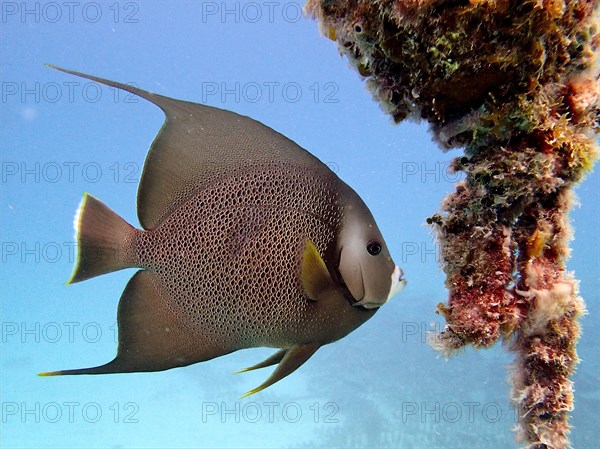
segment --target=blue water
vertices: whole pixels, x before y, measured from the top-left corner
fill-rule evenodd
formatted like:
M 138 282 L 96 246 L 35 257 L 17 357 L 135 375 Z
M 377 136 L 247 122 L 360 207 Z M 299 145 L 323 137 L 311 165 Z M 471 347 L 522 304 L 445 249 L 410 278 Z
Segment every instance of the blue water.
M 447 298 L 430 231 L 424 223 L 458 179 L 446 173 L 448 161 L 459 152 L 444 154 L 434 145 L 424 124 L 392 125 L 330 41 L 319 35 L 316 23 L 299 17 L 299 4 L 286 2 L 113 2 L 2 3 L 1 48 L 2 69 L 1 146 L 2 161 L 1 222 L 2 259 L 1 448 L 117 448 L 276 447 L 517 448 L 511 431 L 516 419 L 508 400 L 507 368 L 513 358 L 500 344 L 486 351 L 469 350 L 445 362 L 424 343 L 426 330 L 443 326 L 434 306 Z M 337 343 L 323 347 L 300 370 L 260 394 L 240 401 L 240 396 L 266 379 L 269 369 L 238 375 L 230 373 L 264 359 L 272 349 L 244 350 L 203 364 L 158 373 L 44 378 L 34 375 L 41 371 L 92 366 L 106 362 L 115 355 L 115 316 L 118 299 L 132 271 L 118 272 L 68 287 L 64 285 L 74 265 L 73 216 L 84 191 L 92 193 L 136 226 L 135 201 L 137 182 L 148 147 L 163 122 L 162 112 L 152 105 L 43 67 L 46 62 L 137 85 L 172 97 L 206 103 L 252 116 L 295 140 L 329 165 L 362 196 L 376 218 L 396 261 L 405 271 L 410 285 L 365 325 Z M 571 213 L 576 233 L 568 269 L 576 271 L 588 309 L 578 350 L 582 361 L 574 378 L 576 393 L 572 440 L 577 448 L 596 448 L 600 433 L 596 420 L 600 407 L 599 259 L 600 185 L 597 170 L 577 190 L 581 205 Z

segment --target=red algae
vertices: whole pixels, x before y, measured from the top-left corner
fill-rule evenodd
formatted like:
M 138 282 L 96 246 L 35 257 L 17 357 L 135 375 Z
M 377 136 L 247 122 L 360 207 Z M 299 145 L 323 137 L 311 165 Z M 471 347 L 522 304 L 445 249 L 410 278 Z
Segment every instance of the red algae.
M 570 378 L 578 361 L 576 346 L 580 331 L 578 319 L 585 311 L 576 280 L 566 269 L 571 233 L 567 215 L 574 202 L 573 187 L 590 171 L 598 156 L 596 137 L 600 127 L 600 99 L 598 49 L 600 43 L 599 0 L 539 0 L 512 2 L 505 0 L 348 0 L 307 0 L 306 11 L 318 20 L 322 33 L 333 40 L 365 80 L 370 91 L 396 123 L 408 118 L 427 121 L 442 149 L 464 147 L 464 155 L 455 159 L 453 167 L 467 176 L 443 202 L 440 212 L 427 219 L 437 235 L 449 296 L 447 304 L 437 305 L 447 323 L 442 334 L 432 336 L 430 344 L 447 356 L 468 345 L 485 349 L 503 338 L 517 358 L 512 370 L 512 399 L 520 412 L 516 438 L 529 448 L 570 448 L 568 414 L 573 408 L 573 387 Z

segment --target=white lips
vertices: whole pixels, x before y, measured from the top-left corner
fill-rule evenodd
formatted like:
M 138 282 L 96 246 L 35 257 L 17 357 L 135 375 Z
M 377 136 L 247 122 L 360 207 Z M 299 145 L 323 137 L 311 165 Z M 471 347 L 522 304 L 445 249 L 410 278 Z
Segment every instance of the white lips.
M 403 274 L 402 270 L 396 265 L 391 277 L 392 281 L 390 291 L 386 300 L 386 302 L 388 301 L 397 294 L 404 289 L 408 280 L 400 278 Z
M 403 274 L 402 270 L 396 265 L 391 276 L 391 285 L 389 293 L 387 297 L 383 302 L 379 301 L 375 301 L 370 299 L 364 298 L 360 301 L 353 304 L 353 306 L 361 306 L 367 309 L 372 309 L 380 307 L 391 299 L 397 294 L 404 289 L 408 280 L 400 278 Z

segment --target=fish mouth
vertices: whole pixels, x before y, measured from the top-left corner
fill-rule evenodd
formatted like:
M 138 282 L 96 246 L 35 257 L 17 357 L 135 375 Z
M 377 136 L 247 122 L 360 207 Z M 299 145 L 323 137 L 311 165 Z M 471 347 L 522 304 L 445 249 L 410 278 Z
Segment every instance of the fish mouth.
M 404 273 L 398 266 L 395 266 L 394 270 L 391 275 L 391 285 L 390 290 L 386 299 L 382 301 L 367 298 L 363 298 L 362 300 L 355 302 L 352 305 L 356 307 L 361 307 L 367 309 L 375 309 L 380 307 L 391 299 L 397 294 L 405 288 L 407 284 L 407 280 L 402 277 Z
M 385 302 L 386 302 L 393 298 L 397 294 L 401 292 L 407 285 L 407 279 L 403 278 L 404 273 L 402 269 L 401 269 L 396 265 L 391 277 L 392 282 L 391 286 L 390 291 L 387 298 Z

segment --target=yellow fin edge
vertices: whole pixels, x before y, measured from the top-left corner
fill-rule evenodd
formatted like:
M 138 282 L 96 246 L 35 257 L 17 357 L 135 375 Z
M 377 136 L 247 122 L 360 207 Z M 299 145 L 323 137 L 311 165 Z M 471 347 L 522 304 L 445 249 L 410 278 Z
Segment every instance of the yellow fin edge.
M 50 372 L 43 372 L 36 374 L 41 377 L 58 376 L 62 375 L 62 371 L 54 371 Z
M 261 391 L 265 389 L 267 387 L 260 387 L 260 386 L 258 387 L 253 389 L 247 392 L 243 395 L 239 398 L 241 399 L 244 399 Z

